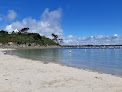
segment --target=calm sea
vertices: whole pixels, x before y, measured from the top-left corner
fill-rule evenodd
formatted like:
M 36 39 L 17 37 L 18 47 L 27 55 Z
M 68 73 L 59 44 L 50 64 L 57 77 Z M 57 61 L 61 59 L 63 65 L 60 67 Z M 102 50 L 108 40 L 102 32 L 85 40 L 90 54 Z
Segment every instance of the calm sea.
M 43 61 L 45 63 L 53 62 L 54 63 L 64 64 L 70 66 L 80 68 L 94 70 L 100 72 L 111 74 L 122 76 L 122 49 L 92 49 L 85 49 L 87 50 L 80 48 L 61 48 L 59 49 L 37 49 L 15 50 L 8 52 L 11 54 L 17 55 L 25 58 L 29 58 L 30 59 Z M 71 50 L 71 53 L 68 52 Z

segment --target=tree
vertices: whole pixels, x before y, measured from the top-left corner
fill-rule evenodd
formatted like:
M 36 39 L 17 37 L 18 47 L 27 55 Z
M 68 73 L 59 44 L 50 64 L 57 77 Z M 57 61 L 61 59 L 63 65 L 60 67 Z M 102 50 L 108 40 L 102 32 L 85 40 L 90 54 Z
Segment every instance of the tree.
M 28 33 L 26 32 L 30 29 L 28 27 L 26 28 L 24 28 L 19 31 L 18 34 L 21 35 L 21 33 L 25 33 L 23 34 Z M 27 36 L 25 35 L 22 35 L 26 37 L 24 37 L 25 41 L 21 40 L 25 43 L 25 46 L 27 41 L 26 40 Z M 19 34 L 19 32 L 20 32 L 20 33 Z
M 4 34 L 8 34 L 8 32 L 3 30 L 1 30 L 0 33 Z
M 28 33 L 26 32 L 30 29 L 28 27 L 26 28 L 24 28 L 20 30 L 22 33 Z
M 55 35 L 53 32 L 52 35 L 53 39 L 52 40 L 56 42 L 57 44 L 58 42 L 58 35 Z
M 16 44 L 17 45 L 24 45 L 25 44 L 26 46 L 30 45 L 28 46 L 38 45 L 42 46 L 43 45 L 48 45 L 46 44 L 51 45 L 60 45 L 58 44 L 51 39 L 48 38 L 44 36 L 42 36 L 38 33 L 23 33 L 28 31 L 27 30 L 30 28 L 23 28 L 22 30 L 17 33 L 16 33 L 13 31 L 12 33 L 8 34 L 8 32 L 3 30 L 0 31 L 0 43 L 4 44 L 8 44 L 8 42 L 12 42 Z M 57 42 L 58 39 L 58 36 L 54 34 L 53 34 Z
M 62 42 L 63 44 L 63 39 L 61 38 L 62 39 L 58 39 L 61 45 Z

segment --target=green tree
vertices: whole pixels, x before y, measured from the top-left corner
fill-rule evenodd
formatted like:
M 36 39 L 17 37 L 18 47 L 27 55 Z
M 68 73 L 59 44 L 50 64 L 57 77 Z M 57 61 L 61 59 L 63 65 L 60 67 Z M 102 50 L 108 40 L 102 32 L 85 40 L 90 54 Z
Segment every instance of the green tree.
M 56 42 L 57 44 L 58 42 L 58 35 L 54 34 L 53 32 L 52 35 L 53 39 L 52 40 Z
M 28 33 L 26 32 L 30 29 L 28 27 L 26 28 L 24 28 L 20 30 L 20 32 L 24 33 Z
M 63 39 L 61 38 L 62 39 L 58 39 L 61 45 L 63 43 Z

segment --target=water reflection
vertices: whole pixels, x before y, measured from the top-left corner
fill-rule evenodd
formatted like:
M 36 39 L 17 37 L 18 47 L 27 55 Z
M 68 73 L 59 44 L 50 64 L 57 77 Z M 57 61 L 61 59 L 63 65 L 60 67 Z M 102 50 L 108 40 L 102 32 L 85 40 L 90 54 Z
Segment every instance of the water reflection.
M 104 49 L 104 52 L 103 49 L 88 49 L 87 48 L 86 53 L 84 49 L 77 49 L 73 48 L 75 49 L 35 49 L 23 50 L 15 50 L 9 53 L 13 54 L 18 55 L 22 57 L 36 60 L 44 61 L 44 63 L 52 62 L 57 63 L 63 64 L 80 68 L 85 68 L 95 70 L 106 73 L 116 74 L 117 75 L 121 75 L 122 77 L 122 50 L 120 49 Z M 69 53 L 70 50 L 73 52 L 71 53 Z

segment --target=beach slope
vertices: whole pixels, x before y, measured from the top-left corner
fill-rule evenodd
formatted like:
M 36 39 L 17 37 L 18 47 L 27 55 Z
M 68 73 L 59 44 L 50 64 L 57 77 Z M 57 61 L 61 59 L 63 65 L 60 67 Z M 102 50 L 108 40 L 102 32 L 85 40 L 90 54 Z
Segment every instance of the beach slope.
M 6 50 L 4 49 L 0 49 L 0 92 L 122 92 L 122 78 L 120 77 L 113 76 L 108 74 L 102 74 L 95 72 L 79 69 L 74 68 L 56 64 L 51 63 L 47 64 L 44 64 L 39 61 L 35 61 L 22 58 L 16 56 L 8 55 L 4 55 L 2 51 Z

